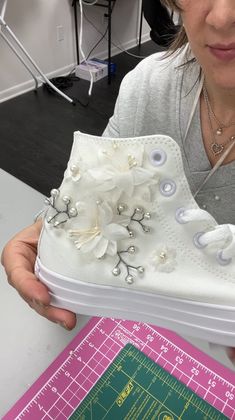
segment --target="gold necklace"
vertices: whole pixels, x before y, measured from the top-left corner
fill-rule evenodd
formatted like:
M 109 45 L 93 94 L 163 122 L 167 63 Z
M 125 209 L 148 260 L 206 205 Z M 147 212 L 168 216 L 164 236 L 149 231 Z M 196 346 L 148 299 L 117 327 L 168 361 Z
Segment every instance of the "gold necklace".
M 206 105 L 210 129 L 212 137 L 212 141 L 210 146 L 211 152 L 212 152 L 214 156 L 220 155 L 224 150 L 227 145 L 232 142 L 235 142 L 235 135 L 230 136 L 226 141 L 222 143 L 218 143 L 218 142 L 215 137 L 215 135 L 221 136 L 223 133 L 223 129 L 228 128 L 231 126 L 235 125 L 235 122 L 231 122 L 231 123 L 226 125 L 226 124 L 221 123 L 216 116 L 211 106 L 208 95 L 207 90 L 205 86 L 203 86 L 203 94 Z M 219 126 L 218 126 L 215 133 L 213 128 L 211 116 L 212 115 Z
M 222 123 L 218 118 L 215 113 L 213 109 L 209 100 L 209 98 L 207 90 L 205 84 L 203 88 L 204 90 L 204 95 L 207 102 L 208 106 L 210 112 L 214 118 L 214 119 L 218 125 L 217 129 L 216 130 L 216 135 L 222 135 L 223 133 L 223 129 L 228 128 L 234 125 L 235 125 L 235 122 L 231 122 L 227 124 Z

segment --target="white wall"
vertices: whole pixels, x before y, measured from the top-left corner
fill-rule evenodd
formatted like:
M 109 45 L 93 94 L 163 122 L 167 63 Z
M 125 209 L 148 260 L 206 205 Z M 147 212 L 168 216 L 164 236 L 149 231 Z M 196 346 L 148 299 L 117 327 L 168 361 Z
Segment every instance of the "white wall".
M 76 58 L 74 28 L 74 18 L 71 0 L 9 0 L 5 16 L 6 22 L 44 73 L 50 78 L 68 73 L 76 64 Z M 0 102 L 32 89 L 35 85 L 31 76 L 0 36 Z M 141 0 L 116 0 L 112 21 L 112 39 L 115 44 L 128 48 L 136 45 L 138 36 Z M 84 11 L 89 20 L 96 26 L 102 34 L 105 30 L 107 25 L 103 17 L 106 9 L 94 6 L 84 6 Z M 83 50 L 86 55 L 101 36 L 93 26 L 84 18 Z M 101 58 L 107 58 L 107 40 L 103 40 L 92 55 Z M 144 20 L 143 27 L 143 41 L 149 40 L 149 27 Z M 62 41 L 57 41 L 57 26 L 63 26 L 64 37 Z M 120 52 L 114 45 L 111 53 L 116 54 Z M 78 11 L 78 19 L 80 24 L 80 16 Z

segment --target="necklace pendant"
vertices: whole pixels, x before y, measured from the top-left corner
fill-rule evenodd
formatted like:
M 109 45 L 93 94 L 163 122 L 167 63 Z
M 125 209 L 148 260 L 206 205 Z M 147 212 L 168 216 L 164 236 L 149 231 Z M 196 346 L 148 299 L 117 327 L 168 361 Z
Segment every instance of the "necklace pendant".
M 211 149 L 213 153 L 215 156 L 221 154 L 223 152 L 224 148 L 224 146 L 220 144 L 216 143 L 212 143 L 211 145 Z
M 216 131 L 216 134 L 219 136 L 221 136 L 223 132 L 223 131 L 222 127 L 218 127 Z

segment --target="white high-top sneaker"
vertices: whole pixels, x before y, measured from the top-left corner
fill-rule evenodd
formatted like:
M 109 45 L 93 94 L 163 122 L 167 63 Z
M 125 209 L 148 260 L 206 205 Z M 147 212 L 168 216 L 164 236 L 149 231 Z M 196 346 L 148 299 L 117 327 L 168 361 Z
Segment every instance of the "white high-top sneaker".
M 171 329 L 177 332 L 206 339 L 213 342 L 235 347 L 235 225 L 219 225 L 209 213 L 199 208 L 190 191 L 183 169 L 180 149 L 174 140 L 169 137 L 160 135 L 137 138 L 115 139 L 97 137 L 75 132 L 73 147 L 63 181 L 59 189 L 53 189 L 47 201 L 44 224 L 39 243 L 36 270 L 37 277 L 50 289 L 53 305 L 68 309 L 76 313 L 100 316 L 121 318 L 146 322 Z

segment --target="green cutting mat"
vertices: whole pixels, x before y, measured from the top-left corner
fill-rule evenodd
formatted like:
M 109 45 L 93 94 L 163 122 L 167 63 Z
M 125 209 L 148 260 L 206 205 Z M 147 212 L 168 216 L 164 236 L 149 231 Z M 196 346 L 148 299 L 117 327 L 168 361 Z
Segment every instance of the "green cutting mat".
M 180 419 L 195 420 L 199 419 L 204 420 L 215 420 L 226 419 L 226 417 L 199 397 L 193 392 L 146 356 L 132 345 L 128 343 L 122 350 L 70 418 L 70 420 L 99 420 L 103 419 L 122 420 L 173 420 Z

